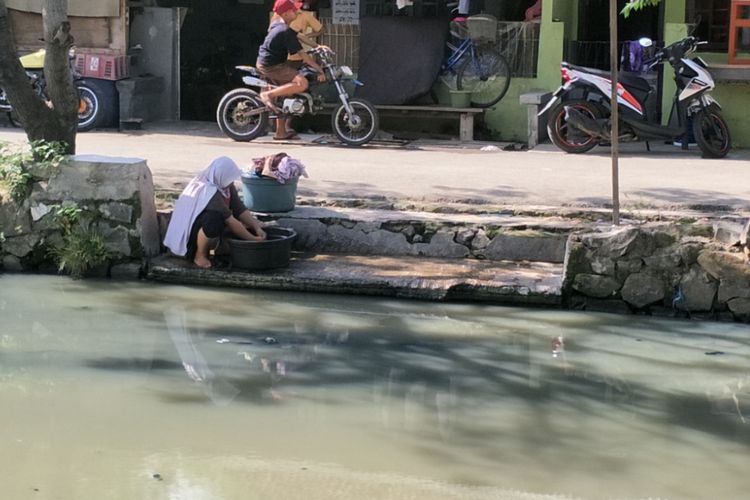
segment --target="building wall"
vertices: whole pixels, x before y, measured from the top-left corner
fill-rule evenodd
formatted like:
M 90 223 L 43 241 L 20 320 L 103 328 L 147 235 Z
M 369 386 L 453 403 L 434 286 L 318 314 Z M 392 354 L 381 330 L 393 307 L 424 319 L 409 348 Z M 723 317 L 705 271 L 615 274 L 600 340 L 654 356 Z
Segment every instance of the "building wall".
M 116 17 L 120 15 L 121 9 L 127 0 L 67 0 L 68 10 L 68 14 L 72 16 L 91 17 Z M 27 12 L 42 13 L 42 0 L 5 0 L 6 6 L 11 9 Z
M 537 78 L 513 79 L 508 93 L 499 104 L 485 112 L 485 123 L 500 141 L 524 141 L 526 137 L 526 108 L 518 103 L 521 93 L 533 90 L 553 90 L 560 85 L 559 63 L 563 58 L 563 47 L 566 40 L 574 39 L 577 30 L 578 16 L 578 0 L 544 0 L 537 71 Z M 747 81 L 717 79 L 717 87 L 713 94 L 723 107 L 723 114 L 730 128 L 734 147 L 750 148 L 750 122 L 745 115 L 750 102 L 750 69 L 747 69 Z M 685 0 L 664 0 L 664 41 L 668 44 L 688 36 L 688 27 L 685 23 Z M 662 114 L 664 122 L 668 119 L 676 86 L 667 71 L 662 90 Z M 710 63 L 726 64 L 726 54 L 702 54 L 700 55 Z
M 125 54 L 128 46 L 128 36 L 127 17 L 124 9 L 119 15 L 106 17 L 87 15 L 81 16 L 69 13 L 68 20 L 71 26 L 71 32 L 74 37 L 77 51 L 82 53 L 90 50 L 94 50 L 99 53 Z M 42 15 L 37 12 L 17 10 L 9 8 L 8 13 L 15 43 L 20 53 L 32 52 L 43 47 L 43 28 Z
M 519 103 L 520 95 L 531 90 L 541 90 L 535 78 L 514 78 L 511 82 L 508 92 L 500 102 L 494 107 L 485 112 L 485 124 L 495 137 L 503 141 L 513 141 L 526 143 L 527 139 L 527 111 L 525 106 Z
M 722 114 L 726 120 L 730 131 L 733 147 L 740 148 L 746 148 L 750 147 L 750 120 L 748 120 L 747 110 L 750 105 L 750 81 L 719 81 L 713 95 L 722 107 Z
M 519 103 L 520 94 L 534 90 L 543 90 L 552 91 L 560 85 L 560 63 L 563 58 L 563 49 L 567 22 L 576 17 L 577 10 L 570 6 L 573 2 L 563 0 L 544 0 L 542 14 L 536 78 L 513 78 L 506 96 L 496 105 L 485 112 L 485 122 L 488 128 L 499 140 L 524 142 L 528 139 L 527 122 L 527 107 Z M 562 8 L 556 8 L 556 3 L 560 4 Z

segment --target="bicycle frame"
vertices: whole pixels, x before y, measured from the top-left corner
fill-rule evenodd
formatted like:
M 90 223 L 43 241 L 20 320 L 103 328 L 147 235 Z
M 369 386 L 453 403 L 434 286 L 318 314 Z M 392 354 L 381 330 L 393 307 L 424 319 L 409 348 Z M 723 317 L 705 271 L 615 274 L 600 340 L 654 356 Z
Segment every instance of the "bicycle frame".
M 467 28 L 452 24 L 449 37 L 445 44 L 447 49 L 440 67 L 439 76 L 441 80 L 451 92 L 458 91 L 469 93 L 471 100 L 471 106 L 485 108 L 492 106 L 501 100 L 509 88 L 511 73 L 509 65 L 504 56 L 497 49 L 494 36 L 486 36 L 480 32 L 477 38 L 472 38 Z
M 441 73 L 453 70 L 463 58 L 468 51 L 473 60 L 476 60 L 476 50 L 474 42 L 470 38 L 466 38 L 456 47 L 448 44 L 452 51 L 451 55 L 448 58 L 443 64 L 441 68 Z

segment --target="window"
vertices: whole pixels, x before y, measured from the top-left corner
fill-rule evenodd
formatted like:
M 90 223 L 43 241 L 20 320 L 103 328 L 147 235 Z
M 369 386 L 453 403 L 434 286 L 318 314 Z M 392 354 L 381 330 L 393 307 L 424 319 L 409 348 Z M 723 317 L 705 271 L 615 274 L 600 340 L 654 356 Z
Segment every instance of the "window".
M 728 38 L 730 14 L 730 6 L 731 0 L 688 0 L 686 7 L 686 23 L 691 24 L 698 23 L 693 35 L 704 41 L 708 41 L 707 49 L 713 51 L 722 52 L 726 52 L 728 48 Z

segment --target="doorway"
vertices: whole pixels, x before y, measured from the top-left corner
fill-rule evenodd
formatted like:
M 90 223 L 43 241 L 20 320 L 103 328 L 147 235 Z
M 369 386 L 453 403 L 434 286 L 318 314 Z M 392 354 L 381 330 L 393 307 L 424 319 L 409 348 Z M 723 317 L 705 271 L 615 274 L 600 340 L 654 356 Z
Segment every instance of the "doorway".
M 577 40 L 569 42 L 567 60 L 575 64 L 606 70 L 610 68 L 609 29 L 609 2 L 600 0 L 579 0 L 578 15 L 578 27 Z M 663 2 L 657 7 L 646 8 L 639 11 L 632 12 L 628 18 L 618 16 L 618 43 L 622 44 L 628 41 L 637 40 L 643 37 L 648 37 L 658 42 L 663 39 Z M 628 0 L 618 0 L 618 13 L 625 5 Z
M 181 118 L 187 120 L 214 121 L 218 103 L 224 93 L 230 89 L 242 84 L 234 70 L 235 65 L 255 65 L 259 47 L 263 41 L 268 27 L 270 7 L 264 0 L 214 0 L 210 2 L 191 2 L 182 25 L 180 53 L 181 97 Z

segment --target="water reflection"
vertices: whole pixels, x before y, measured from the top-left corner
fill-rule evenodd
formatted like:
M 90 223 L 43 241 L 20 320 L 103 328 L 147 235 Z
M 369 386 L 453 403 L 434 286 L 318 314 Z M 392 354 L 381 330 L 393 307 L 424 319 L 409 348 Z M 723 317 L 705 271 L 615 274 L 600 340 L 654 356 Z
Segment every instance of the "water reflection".
M 8 498 L 27 498 L 34 487 L 62 499 L 141 498 L 529 498 L 544 494 L 590 498 L 742 498 L 748 485 L 744 473 L 750 440 L 747 421 L 750 410 L 750 343 L 745 326 L 551 311 L 246 291 L 227 291 L 153 285 L 74 282 L 62 278 L 0 276 L 0 403 L 6 411 L 0 413 L 0 474 L 12 479 Z

